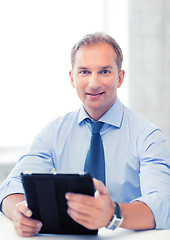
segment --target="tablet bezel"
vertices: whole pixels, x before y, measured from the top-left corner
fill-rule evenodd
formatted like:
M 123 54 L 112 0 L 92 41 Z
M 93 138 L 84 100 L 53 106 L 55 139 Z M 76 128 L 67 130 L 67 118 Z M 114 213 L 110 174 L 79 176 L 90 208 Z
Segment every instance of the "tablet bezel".
M 60 173 L 55 174 L 45 173 L 38 173 L 26 174 L 22 173 L 21 176 L 22 181 L 28 206 L 33 212 L 32 218 L 42 221 L 43 225 L 40 233 L 64 234 L 93 235 L 97 234 L 98 230 L 92 230 L 88 229 L 74 221 L 67 213 L 67 201 L 65 198 L 65 194 L 68 192 L 79 193 L 94 196 L 94 187 L 92 179 L 90 175 L 85 173 L 84 174 Z

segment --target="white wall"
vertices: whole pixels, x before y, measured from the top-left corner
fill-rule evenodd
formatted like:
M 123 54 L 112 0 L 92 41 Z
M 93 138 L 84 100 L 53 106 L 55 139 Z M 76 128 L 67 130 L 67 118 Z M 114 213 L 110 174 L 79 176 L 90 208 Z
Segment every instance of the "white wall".
M 130 106 L 136 110 L 141 112 L 143 115 L 162 129 L 170 144 L 170 1 L 166 0 L 142 0 L 144 1 L 136 0 L 130 0 L 129 13 L 130 24 L 129 39 L 130 48 L 129 49 L 129 90 Z

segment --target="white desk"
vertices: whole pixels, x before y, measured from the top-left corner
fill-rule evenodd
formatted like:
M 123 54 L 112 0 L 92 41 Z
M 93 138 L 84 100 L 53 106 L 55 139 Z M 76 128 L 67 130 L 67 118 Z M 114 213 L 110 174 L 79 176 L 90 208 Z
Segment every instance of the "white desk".
M 111 239 L 118 240 L 153 240 L 151 239 L 158 240 L 170 240 L 170 229 L 168 230 L 157 230 L 141 231 L 137 231 L 127 230 L 119 228 L 114 231 L 103 229 L 100 230 L 97 236 L 83 236 L 63 235 L 39 235 L 35 237 L 31 238 L 23 238 L 17 235 L 14 229 L 12 221 L 7 218 L 7 217 L 0 213 L 0 240 L 10 240 L 8 239 L 15 240 L 27 239 L 30 240 L 58 240 L 56 239 L 65 240 L 74 240 L 76 239 L 85 240 L 89 239 L 94 240 L 113 240 Z

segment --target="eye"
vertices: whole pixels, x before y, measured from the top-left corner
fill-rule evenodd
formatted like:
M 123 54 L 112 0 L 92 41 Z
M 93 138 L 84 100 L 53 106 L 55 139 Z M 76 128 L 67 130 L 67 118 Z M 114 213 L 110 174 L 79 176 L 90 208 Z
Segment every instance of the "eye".
M 81 75 L 86 75 L 90 73 L 90 72 L 86 70 L 83 70 L 78 73 Z
M 84 70 L 79 73 L 83 74 L 87 74 L 89 72 L 85 70 Z
M 110 71 L 106 69 L 103 70 L 99 73 L 106 75 L 110 74 Z

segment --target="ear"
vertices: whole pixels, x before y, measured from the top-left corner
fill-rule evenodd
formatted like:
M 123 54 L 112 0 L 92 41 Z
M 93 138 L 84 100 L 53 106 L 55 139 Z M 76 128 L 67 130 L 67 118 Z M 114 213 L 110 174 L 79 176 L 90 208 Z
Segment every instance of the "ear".
M 118 81 L 118 87 L 119 89 L 122 84 L 124 79 L 125 73 L 124 69 L 123 71 L 122 69 L 119 74 Z
M 69 71 L 69 75 L 71 80 L 71 84 L 73 87 L 74 89 L 75 87 L 75 85 L 73 77 L 73 72 L 71 71 Z

